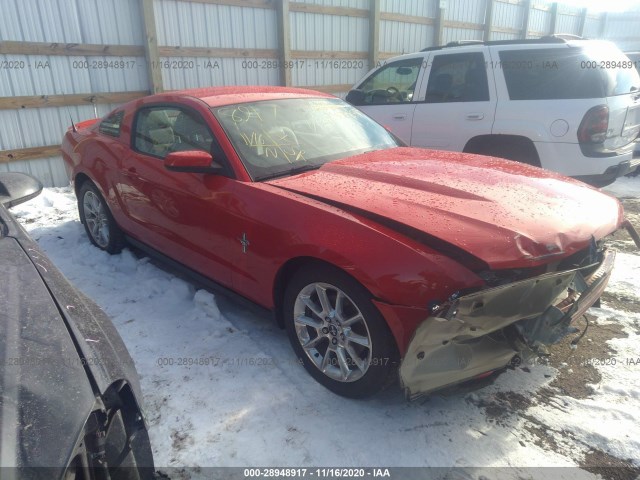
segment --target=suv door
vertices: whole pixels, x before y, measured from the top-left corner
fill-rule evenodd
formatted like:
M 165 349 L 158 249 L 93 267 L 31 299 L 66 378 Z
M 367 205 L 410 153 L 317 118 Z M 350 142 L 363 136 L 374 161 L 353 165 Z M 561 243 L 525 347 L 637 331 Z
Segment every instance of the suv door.
M 416 95 L 419 90 L 425 63 L 425 56 L 421 55 L 413 58 L 405 58 L 395 61 L 383 66 L 369 76 L 357 87 L 358 97 L 354 96 L 355 92 L 351 91 L 346 100 L 387 128 L 409 145 L 411 141 L 412 124 L 416 103 L 418 99 Z
M 469 139 L 479 135 L 490 134 L 495 117 L 496 97 L 492 71 L 486 67 L 489 65 L 486 49 L 463 52 L 456 48 L 455 53 L 445 50 L 433 52 L 429 62 L 428 77 L 424 98 L 415 109 L 411 135 L 411 145 L 415 146 L 447 150 L 462 151 Z

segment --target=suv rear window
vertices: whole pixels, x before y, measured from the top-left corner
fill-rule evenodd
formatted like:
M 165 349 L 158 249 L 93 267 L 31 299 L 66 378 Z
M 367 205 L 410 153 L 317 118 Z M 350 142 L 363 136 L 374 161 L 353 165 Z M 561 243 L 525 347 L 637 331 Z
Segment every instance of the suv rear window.
M 632 67 L 632 63 L 616 48 L 591 48 L 543 49 L 500 51 L 500 67 L 504 73 L 510 100 L 584 99 L 591 98 L 600 98 L 629 93 L 640 87 L 637 73 Z

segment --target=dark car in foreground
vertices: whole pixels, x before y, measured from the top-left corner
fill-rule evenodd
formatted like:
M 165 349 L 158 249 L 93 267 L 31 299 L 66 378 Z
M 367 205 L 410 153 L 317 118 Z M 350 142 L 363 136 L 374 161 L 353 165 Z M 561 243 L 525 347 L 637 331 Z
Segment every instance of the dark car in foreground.
M 604 238 L 624 226 L 633 231 L 616 199 L 577 181 L 535 167 L 491 157 L 404 147 L 390 132 L 353 107 L 333 96 L 307 90 L 272 87 L 230 87 L 180 91 L 149 96 L 123 105 L 104 117 L 72 126 L 62 140 L 63 157 L 76 192 L 80 217 L 92 243 L 102 249 L 115 254 L 128 242 L 201 279 L 274 311 L 307 371 L 330 390 L 347 397 L 369 396 L 395 380 L 397 373 L 409 398 L 519 362 L 523 356 L 538 353 L 570 331 L 570 322 L 595 303 L 607 284 L 615 255 L 603 247 Z
M 114 326 L 97 305 L 75 289 L 56 268 L 6 209 L 37 196 L 43 187 L 35 178 L 19 173 L 0 173 L 0 261 L 2 276 L 0 284 L 0 441 L 1 477 L 21 479 L 153 479 L 153 460 L 147 431 L 140 404 L 142 397 L 134 364 Z

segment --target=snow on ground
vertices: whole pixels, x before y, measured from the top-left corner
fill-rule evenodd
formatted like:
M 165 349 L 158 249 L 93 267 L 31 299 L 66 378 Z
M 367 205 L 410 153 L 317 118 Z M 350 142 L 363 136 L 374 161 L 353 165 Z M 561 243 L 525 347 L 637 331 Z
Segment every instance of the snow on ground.
M 427 400 L 407 404 L 398 388 L 388 390 L 370 400 L 358 401 L 338 397 L 321 387 L 297 363 L 283 331 L 265 314 L 257 313 L 203 290 L 127 250 L 113 257 L 91 246 L 78 219 L 75 198 L 70 189 L 46 189 L 38 198 L 11 210 L 71 282 L 99 304 L 110 315 L 130 351 L 140 375 L 156 464 L 160 468 L 210 466 L 399 466 L 482 467 L 576 466 L 592 446 L 640 466 L 640 365 L 626 364 L 627 359 L 640 357 L 638 314 L 609 308 L 591 310 L 605 322 L 620 322 L 630 337 L 611 341 L 619 365 L 598 366 L 602 379 L 588 399 L 576 399 L 558 394 L 554 401 L 533 403 L 524 415 L 502 415 L 497 422 L 487 406 L 515 392 L 527 400 L 549 386 L 559 371 L 547 365 L 535 365 L 502 374 L 492 385 L 474 392 L 431 397 Z M 640 256 L 636 253 L 619 253 L 609 290 L 638 305 L 640 297 Z M 542 425 L 548 434 L 571 432 L 557 442 L 560 446 L 552 449 L 532 433 L 531 424 Z M 640 177 L 616 182 L 612 193 L 640 197 Z M 574 469 L 555 471 L 556 478 L 573 477 Z M 589 345 L 577 346 L 588 356 Z
M 620 177 L 612 184 L 602 189 L 620 198 L 640 198 L 640 177 Z

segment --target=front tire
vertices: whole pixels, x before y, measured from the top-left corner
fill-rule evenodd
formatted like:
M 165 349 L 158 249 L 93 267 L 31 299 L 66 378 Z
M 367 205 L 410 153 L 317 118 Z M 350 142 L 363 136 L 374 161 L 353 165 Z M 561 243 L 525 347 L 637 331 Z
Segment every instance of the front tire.
M 92 244 L 101 249 L 106 251 L 111 254 L 116 254 L 120 252 L 124 246 L 124 234 L 116 223 L 104 199 L 94 184 L 89 181 L 85 181 L 82 185 L 78 193 L 78 206 L 80 218 L 85 228 L 85 230 Z
M 284 321 L 292 347 L 307 371 L 315 380 L 338 395 L 353 398 L 363 398 L 373 395 L 395 381 L 397 374 L 399 356 L 394 339 L 384 319 L 372 302 L 372 295 L 349 275 L 334 267 L 318 264 L 300 270 L 294 274 L 288 283 L 284 297 Z

